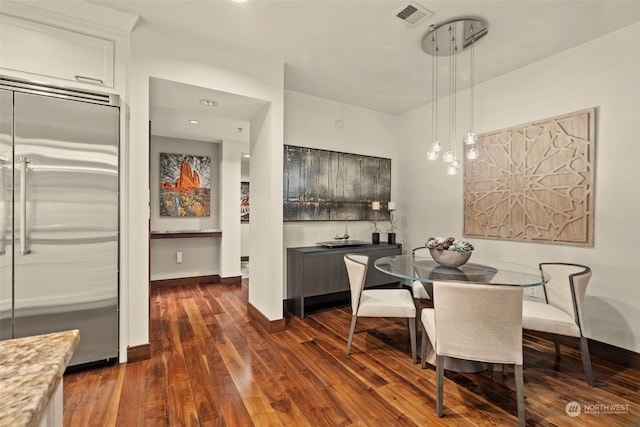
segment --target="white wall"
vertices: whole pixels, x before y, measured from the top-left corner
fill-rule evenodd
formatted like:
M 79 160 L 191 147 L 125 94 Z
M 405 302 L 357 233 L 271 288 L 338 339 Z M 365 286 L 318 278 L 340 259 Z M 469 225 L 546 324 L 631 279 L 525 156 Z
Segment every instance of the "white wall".
M 221 160 L 220 169 L 221 195 L 219 203 L 221 212 L 221 225 L 223 230 L 222 239 L 225 249 L 221 254 L 221 277 L 225 278 L 241 276 L 241 266 L 240 262 L 242 238 L 240 218 L 240 185 L 242 153 L 248 150 L 248 143 L 238 141 L 224 140 L 220 148 L 220 156 Z
M 157 136 L 151 136 L 149 165 L 150 171 L 151 231 L 195 231 L 220 229 L 221 208 L 220 195 L 222 193 L 220 175 L 219 144 L 207 142 Z M 211 215 L 206 217 L 161 217 L 159 210 L 159 167 L 160 153 L 170 153 L 208 156 L 211 160 L 210 194 L 211 210 Z M 150 250 L 150 280 L 158 280 L 220 274 L 220 250 L 221 242 L 220 238 L 181 238 L 179 239 L 155 239 L 151 241 Z M 179 250 L 183 255 L 183 262 L 179 265 L 176 260 L 176 254 Z
M 472 259 L 480 260 L 483 253 L 494 257 L 535 266 L 540 262 L 549 261 L 577 262 L 589 265 L 593 271 L 584 307 L 588 337 L 640 353 L 640 283 L 636 269 L 638 257 L 637 243 L 640 239 L 640 228 L 636 225 L 640 199 L 637 171 L 640 148 L 637 139 L 637 129 L 640 110 L 640 54 L 640 22 L 568 51 L 477 86 L 475 115 L 476 133 L 482 133 L 596 106 L 595 195 L 595 231 L 593 248 L 472 239 L 476 249 Z M 439 235 L 462 236 L 463 226 L 462 174 L 453 177 L 446 175 L 444 161 L 429 162 L 424 158 L 431 141 L 431 105 L 407 113 L 399 118 L 400 174 L 398 178 L 399 198 L 398 211 L 408 230 L 406 238 L 410 246 L 422 245 L 428 236 Z M 466 105 L 467 93 L 459 94 L 460 117 L 467 117 Z M 467 125 L 464 120 L 460 125 L 457 141 L 461 139 Z M 443 121 L 439 129 L 447 129 Z M 463 149 L 459 142 L 458 153 Z
M 251 122 L 251 152 L 252 166 L 250 171 L 251 193 L 251 217 L 250 242 L 251 284 L 249 288 L 249 303 L 258 309 L 268 320 L 279 320 L 283 318 L 283 255 L 283 228 L 282 223 L 283 189 L 283 141 L 282 137 L 283 109 L 276 106 L 283 106 L 283 98 L 274 99 L 274 103 L 259 113 Z M 283 86 L 278 94 L 283 95 Z
M 160 29 L 144 21 L 131 34 L 130 111 L 130 146 L 127 154 L 126 183 L 129 231 L 123 238 L 124 244 L 128 246 L 129 268 L 128 276 L 129 288 L 125 297 L 128 301 L 128 345 L 148 344 L 149 275 L 147 270 L 149 202 L 149 133 L 148 129 L 149 111 L 149 79 L 155 77 L 260 99 L 268 103 L 266 111 L 254 120 L 260 120 L 259 129 L 266 133 L 254 132 L 253 118 L 251 136 L 258 141 L 252 144 L 252 157 L 255 162 L 271 165 L 274 153 L 279 155 L 280 164 L 267 169 L 252 171 L 252 181 L 262 181 L 269 187 L 277 184 L 275 176 L 281 180 L 283 87 L 284 67 L 282 62 L 247 55 L 207 41 Z M 252 253 L 252 283 L 249 301 L 269 319 L 282 319 L 282 270 L 272 268 L 271 261 L 255 262 Z M 251 249 L 256 252 L 255 261 L 271 252 L 282 253 L 282 227 L 267 225 L 282 212 L 282 194 L 272 195 L 266 190 L 263 195 L 253 193 L 253 206 L 264 211 L 266 222 L 260 231 L 265 235 L 260 240 L 252 236 Z M 260 291 L 261 298 L 256 299 L 253 295 L 254 288 Z M 281 257 L 275 256 L 275 265 L 282 265 Z M 225 250 L 223 241 L 221 251 Z
M 292 91 L 285 91 L 285 144 L 350 153 L 391 158 L 391 199 L 395 201 L 396 195 L 398 169 L 396 139 L 396 117 L 386 114 Z M 304 221 L 300 222 L 285 222 L 284 227 L 284 248 L 306 246 L 314 246 L 316 242 L 331 240 L 336 234 L 343 235 L 345 226 L 344 221 Z M 371 241 L 372 224 L 365 221 L 348 221 L 348 231 L 352 239 Z M 336 120 L 341 120 L 344 125 L 342 130 L 336 128 Z M 387 230 L 387 223 L 379 224 L 381 230 Z M 402 244 L 402 235 L 397 241 Z

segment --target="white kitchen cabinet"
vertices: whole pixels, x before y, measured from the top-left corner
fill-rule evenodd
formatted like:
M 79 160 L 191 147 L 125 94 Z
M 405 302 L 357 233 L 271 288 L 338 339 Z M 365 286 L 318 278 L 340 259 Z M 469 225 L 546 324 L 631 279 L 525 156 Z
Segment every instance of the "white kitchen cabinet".
M 45 409 L 38 427 L 63 427 L 63 379 L 61 378 L 58 385 Z
M 0 67 L 11 70 L 108 87 L 114 87 L 114 41 L 37 22 L 2 14 L 0 26 Z

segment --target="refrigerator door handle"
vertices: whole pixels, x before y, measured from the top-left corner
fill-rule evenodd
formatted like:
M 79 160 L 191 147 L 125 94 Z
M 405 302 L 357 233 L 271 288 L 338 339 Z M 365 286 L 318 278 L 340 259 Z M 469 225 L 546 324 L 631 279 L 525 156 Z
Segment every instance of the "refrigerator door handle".
M 30 254 L 31 250 L 27 248 L 26 239 L 26 225 L 27 220 L 26 213 L 26 173 L 29 161 L 26 157 L 21 157 L 20 160 L 21 167 L 20 170 L 20 254 L 24 256 Z

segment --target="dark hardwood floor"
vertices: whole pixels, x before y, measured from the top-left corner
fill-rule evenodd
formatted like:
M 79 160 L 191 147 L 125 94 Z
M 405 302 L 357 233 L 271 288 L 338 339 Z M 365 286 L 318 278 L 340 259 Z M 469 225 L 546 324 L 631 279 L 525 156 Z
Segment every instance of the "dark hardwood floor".
M 435 369 L 412 364 L 406 324 L 402 319 L 359 319 L 351 357 L 344 354 L 350 321 L 349 306 L 314 311 L 305 321 L 289 316 L 285 332 L 269 335 L 247 316 L 247 283 L 244 279 L 242 286 L 216 285 L 194 285 L 153 289 L 151 297 L 151 359 L 67 375 L 64 379 L 64 425 L 69 426 L 198 426 L 326 426 L 349 425 L 372 426 L 517 426 L 514 380 L 510 370 L 504 378 L 498 365 L 493 375 L 445 372 L 444 418 L 437 418 L 435 411 Z M 591 388 L 586 383 L 577 347 L 562 346 L 563 357 L 560 363 L 555 361 L 552 340 L 525 334 L 524 363 L 526 421 L 528 426 L 640 426 L 640 372 L 592 356 L 596 386 Z M 580 403 L 582 412 L 573 418 L 564 409 L 572 401 Z

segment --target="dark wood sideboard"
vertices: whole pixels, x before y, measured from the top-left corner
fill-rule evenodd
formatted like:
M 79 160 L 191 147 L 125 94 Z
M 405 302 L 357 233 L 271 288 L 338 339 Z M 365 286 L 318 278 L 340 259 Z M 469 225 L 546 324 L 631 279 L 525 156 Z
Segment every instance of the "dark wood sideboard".
M 287 248 L 287 309 L 304 320 L 306 306 L 348 300 L 350 296 L 350 287 L 346 267 L 343 260 L 344 255 L 348 253 L 356 253 L 370 256 L 365 287 L 371 287 L 399 282 L 398 280 L 375 269 L 372 262 L 381 257 L 402 254 L 402 244 L 381 244 L 327 248 L 320 246 Z

